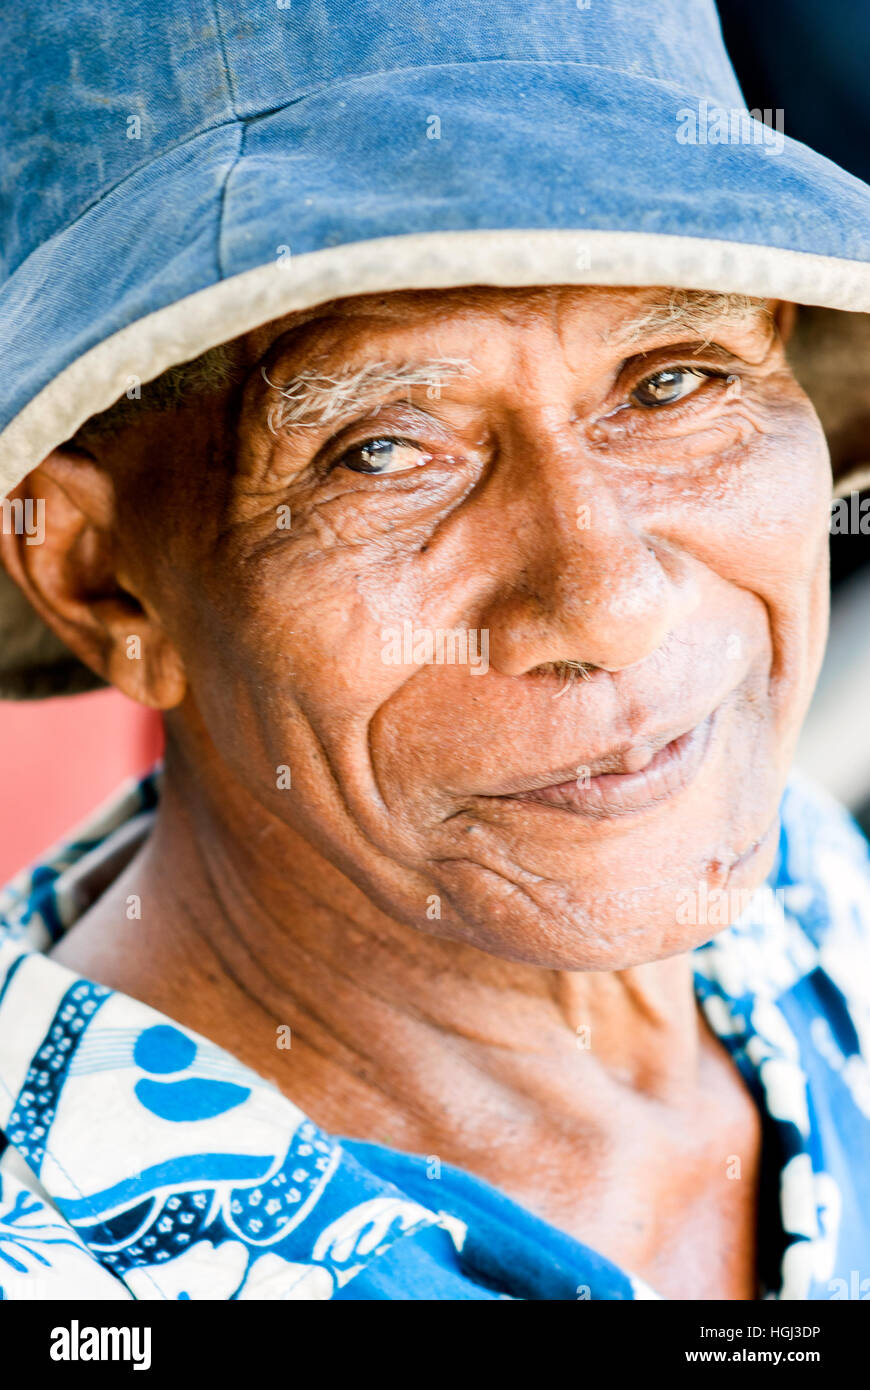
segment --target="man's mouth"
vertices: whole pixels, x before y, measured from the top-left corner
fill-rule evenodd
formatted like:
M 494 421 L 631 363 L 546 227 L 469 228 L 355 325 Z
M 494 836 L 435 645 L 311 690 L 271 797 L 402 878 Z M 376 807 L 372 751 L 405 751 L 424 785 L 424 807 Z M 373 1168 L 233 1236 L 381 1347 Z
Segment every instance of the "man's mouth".
M 641 811 L 673 796 L 688 786 L 698 774 L 711 746 L 723 704 L 690 728 L 641 740 L 606 754 L 585 765 L 579 764 L 536 779 L 529 779 L 510 790 L 500 792 L 495 799 L 560 807 L 595 819 Z

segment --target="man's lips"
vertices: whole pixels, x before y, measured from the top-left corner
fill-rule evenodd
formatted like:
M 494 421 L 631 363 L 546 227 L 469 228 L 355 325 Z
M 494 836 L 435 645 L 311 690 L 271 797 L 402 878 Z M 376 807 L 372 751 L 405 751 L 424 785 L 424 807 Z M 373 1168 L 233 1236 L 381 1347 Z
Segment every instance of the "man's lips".
M 622 814 L 646 808 L 680 791 L 692 781 L 705 759 L 724 706 L 720 706 L 696 723 L 635 741 L 603 755 L 588 764 L 576 763 L 569 768 L 519 781 L 497 793 L 494 799 L 540 803 L 561 807 L 598 818 L 611 814 Z

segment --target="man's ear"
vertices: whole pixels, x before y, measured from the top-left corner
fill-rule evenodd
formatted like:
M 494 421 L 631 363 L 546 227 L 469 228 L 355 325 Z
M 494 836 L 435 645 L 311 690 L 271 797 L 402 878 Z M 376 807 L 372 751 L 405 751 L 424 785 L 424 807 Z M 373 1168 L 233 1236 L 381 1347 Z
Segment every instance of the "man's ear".
M 789 301 L 774 301 L 772 310 L 778 335 L 783 344 L 788 342 L 792 334 L 797 318 L 797 305 Z
M 40 616 L 84 663 L 135 701 L 164 711 L 177 705 L 185 694 L 186 680 L 181 658 L 157 617 L 133 591 L 119 567 L 114 489 L 107 473 L 87 451 L 67 443 L 53 452 L 9 495 L 0 529 L 0 559 Z

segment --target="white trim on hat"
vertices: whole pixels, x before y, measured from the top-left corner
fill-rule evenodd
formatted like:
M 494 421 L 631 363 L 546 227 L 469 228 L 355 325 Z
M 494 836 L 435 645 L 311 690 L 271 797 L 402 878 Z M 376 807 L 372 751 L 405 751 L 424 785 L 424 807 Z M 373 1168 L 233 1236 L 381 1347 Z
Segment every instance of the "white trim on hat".
M 508 287 L 553 284 L 621 286 L 663 286 L 744 294 L 859 312 L 870 312 L 870 264 L 774 247 L 705 238 L 581 229 L 447 231 L 377 238 L 283 258 L 216 283 L 141 318 L 92 347 L 50 382 L 0 433 L 0 491 L 3 495 L 87 420 L 123 396 L 132 377 L 146 383 L 170 368 L 274 319 L 340 297 L 397 290 L 449 288 L 474 284 Z

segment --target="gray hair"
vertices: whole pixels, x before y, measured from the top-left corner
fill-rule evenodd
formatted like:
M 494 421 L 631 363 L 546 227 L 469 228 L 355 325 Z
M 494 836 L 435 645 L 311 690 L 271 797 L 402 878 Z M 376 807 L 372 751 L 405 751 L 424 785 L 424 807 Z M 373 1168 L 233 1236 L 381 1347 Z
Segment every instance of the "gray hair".
M 310 371 L 299 373 L 285 383 L 274 383 L 261 368 L 263 379 L 281 399 L 269 410 L 268 421 L 270 430 L 276 434 L 288 427 L 321 427 L 334 421 L 379 393 L 402 386 L 409 390 L 414 385 L 426 385 L 431 398 L 437 398 L 443 381 L 451 377 L 479 371 L 470 360 L 462 358 L 434 358 L 429 360 L 403 363 L 372 362 L 339 370 L 332 376 Z
M 709 336 L 725 323 L 748 328 L 758 321 L 766 321 L 771 333 L 774 325 L 773 314 L 766 300 L 742 294 L 681 289 L 673 289 L 666 299 L 615 327 L 609 338 L 614 344 L 630 346 L 651 335 L 673 330 L 684 331 L 687 336 L 709 341 Z

